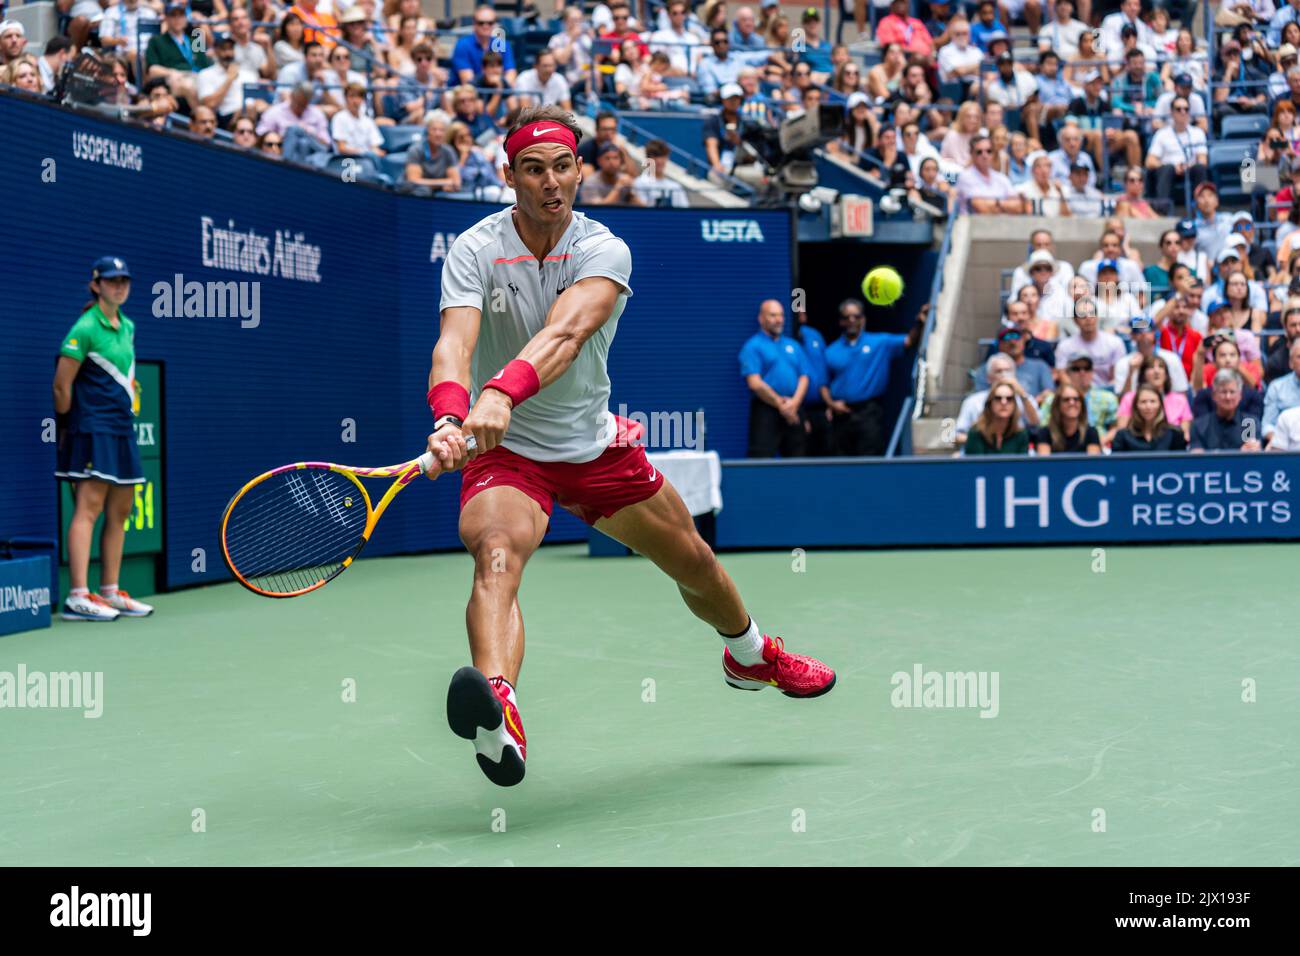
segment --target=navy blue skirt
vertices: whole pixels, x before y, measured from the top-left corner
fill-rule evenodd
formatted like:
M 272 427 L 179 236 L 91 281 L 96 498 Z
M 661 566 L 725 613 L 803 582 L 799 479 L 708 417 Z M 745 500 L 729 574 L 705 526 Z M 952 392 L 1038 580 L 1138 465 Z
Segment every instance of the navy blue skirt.
M 118 485 L 131 485 L 145 482 L 140 455 L 133 435 L 116 435 L 96 433 L 72 433 L 63 435 L 58 451 L 56 477 L 63 480 L 76 481 L 88 479 L 95 479 Z

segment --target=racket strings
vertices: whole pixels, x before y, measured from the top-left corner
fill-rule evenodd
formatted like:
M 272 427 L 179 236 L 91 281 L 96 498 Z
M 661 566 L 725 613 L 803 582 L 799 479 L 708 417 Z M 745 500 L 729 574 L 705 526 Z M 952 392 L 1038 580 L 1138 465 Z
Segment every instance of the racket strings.
M 244 579 L 266 592 L 284 594 L 302 590 L 337 572 L 362 544 L 368 509 L 360 491 L 346 475 L 325 469 L 297 469 L 267 479 L 242 494 L 229 515 L 225 528 L 226 547 L 232 565 Z

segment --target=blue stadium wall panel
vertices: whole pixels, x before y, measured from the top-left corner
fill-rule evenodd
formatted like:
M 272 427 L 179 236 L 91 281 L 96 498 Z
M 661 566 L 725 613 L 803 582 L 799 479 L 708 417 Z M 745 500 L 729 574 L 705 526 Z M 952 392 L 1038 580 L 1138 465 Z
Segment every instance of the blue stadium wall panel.
M 0 538 L 16 534 L 56 536 L 55 447 L 42 441 L 42 422 L 52 416 L 50 385 L 59 343 L 86 300 L 89 264 L 103 254 L 127 258 L 136 279 L 125 311 L 137 324 L 137 357 L 165 363 L 167 585 L 173 587 L 226 577 L 218 554 L 217 522 L 231 494 L 251 475 L 293 460 L 334 460 L 367 465 L 390 463 L 420 452 L 431 423 L 424 399 L 430 352 L 436 339 L 441 256 L 454 236 L 497 207 L 406 197 L 0 94 L 0 124 L 8 152 L 0 173 L 8 227 L 0 236 L 0 269 L 8 294 L 0 369 L 0 484 Z M 735 362 L 740 343 L 754 331 L 759 300 L 788 297 L 791 284 L 791 221 L 784 211 L 599 210 L 595 215 L 628 242 L 633 254 L 633 290 L 611 353 L 612 405 L 646 413 L 705 410 L 709 446 L 728 458 L 743 455 L 749 401 Z M 395 504 L 366 551 L 370 555 L 456 546 L 457 478 L 411 488 Z M 258 319 L 156 316 L 179 274 L 185 282 L 258 282 Z M 586 536 L 577 520 L 557 512 L 551 539 L 576 540 Z M 235 232 L 255 251 L 249 263 L 229 262 Z M 203 549 L 206 568 L 194 572 L 194 549 Z

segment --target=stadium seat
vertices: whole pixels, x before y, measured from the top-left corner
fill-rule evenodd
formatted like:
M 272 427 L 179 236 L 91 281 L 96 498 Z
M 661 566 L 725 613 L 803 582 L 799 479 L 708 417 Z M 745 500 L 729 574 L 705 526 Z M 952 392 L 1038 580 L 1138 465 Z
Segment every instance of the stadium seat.
M 393 180 L 380 166 L 375 157 L 366 155 L 358 156 L 348 156 L 337 154 L 330 155 L 322 168 L 331 173 L 341 174 L 351 168 L 357 180 L 386 185 L 392 185 Z
M 1212 144 L 1209 149 L 1209 164 L 1211 177 L 1219 191 L 1221 199 L 1224 203 L 1240 203 L 1245 201 L 1247 195 L 1243 190 L 1241 184 L 1241 164 L 1243 159 L 1248 157 L 1253 160 L 1256 150 L 1256 143 L 1245 140 L 1234 140 Z
M 1230 140 L 1241 139 L 1253 139 L 1258 140 L 1268 128 L 1270 120 L 1268 116 L 1263 114 L 1232 114 L 1223 117 L 1221 123 L 1221 138 Z
M 423 128 L 419 125 L 387 125 L 379 128 L 383 139 L 383 149 L 390 154 L 399 151 L 404 152 L 416 140 L 423 134 Z
M 380 158 L 379 169 L 395 183 L 404 180 L 405 164 L 405 158 L 403 154 L 395 155 L 390 154 Z

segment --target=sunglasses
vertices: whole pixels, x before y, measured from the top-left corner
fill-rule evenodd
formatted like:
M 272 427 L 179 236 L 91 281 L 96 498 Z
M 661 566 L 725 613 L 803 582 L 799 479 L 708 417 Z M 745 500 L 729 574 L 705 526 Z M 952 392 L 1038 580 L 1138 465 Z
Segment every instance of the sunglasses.
M 1000 403 L 1004 402 L 1006 403 L 1010 403 L 1014 401 L 1014 396 L 1004 395 L 996 395 L 992 397 L 992 401 Z
M 1171 108 L 1172 112 L 1177 113 L 1189 112 L 1189 107 L 1185 106 L 1175 106 Z
M 1079 373 L 1088 371 L 1092 371 L 1092 367 L 1080 365 L 1081 366 L 1069 366 L 1068 371 L 1072 373 Z
M 991 155 L 993 150 L 989 149 L 978 149 L 973 151 L 973 155 Z
M 234 130 L 234 135 L 255 135 L 255 129 L 251 127 L 241 127 Z
M 282 145 L 282 141 L 276 140 L 266 140 L 262 143 L 264 148 L 271 149 L 280 148 Z
M 477 18 L 474 22 L 476 26 L 491 26 L 496 23 L 495 19 L 491 19 L 479 20 Z

